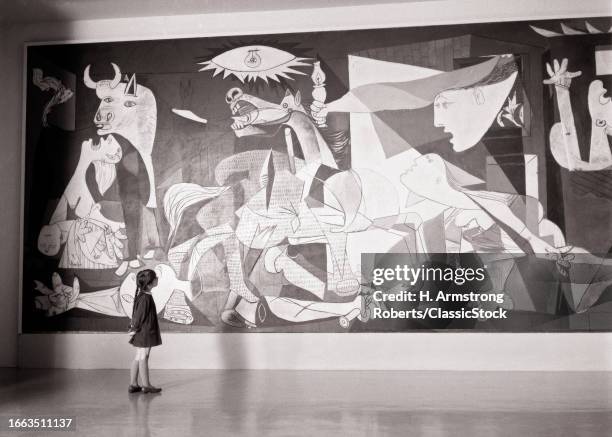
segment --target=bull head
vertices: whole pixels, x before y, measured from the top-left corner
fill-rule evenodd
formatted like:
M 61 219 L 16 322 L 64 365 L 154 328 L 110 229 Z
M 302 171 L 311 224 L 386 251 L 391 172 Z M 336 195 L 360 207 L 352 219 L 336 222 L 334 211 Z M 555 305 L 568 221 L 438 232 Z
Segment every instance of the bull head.
M 92 80 L 89 72 L 90 66 L 88 65 L 84 72 L 84 82 L 87 87 L 91 89 L 95 89 L 98 98 L 102 101 L 94 118 L 94 122 L 99 129 L 98 134 L 103 135 L 109 132 L 119 132 L 123 125 L 128 125 L 133 122 L 135 114 L 130 114 L 128 110 L 138 105 L 136 75 L 133 74 L 123 90 L 117 88 L 121 81 L 122 74 L 117 64 L 111 63 L 115 72 L 115 77 L 111 80 L 101 80 L 97 82 Z

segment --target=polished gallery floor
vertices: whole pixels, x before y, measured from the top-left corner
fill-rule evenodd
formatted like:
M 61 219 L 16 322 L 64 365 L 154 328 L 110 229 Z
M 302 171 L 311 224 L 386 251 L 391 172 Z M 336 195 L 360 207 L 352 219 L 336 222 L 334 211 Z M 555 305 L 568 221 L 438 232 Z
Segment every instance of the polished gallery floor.
M 0 416 L 3 422 L 0 435 L 103 436 L 252 436 L 463 436 L 467 437 L 526 436 L 612 436 L 612 373 L 548 372 L 439 372 L 375 371 L 152 371 L 152 382 L 164 388 L 160 395 L 127 394 L 128 371 L 119 370 L 22 370 L 0 369 Z M 7 428 L 7 418 L 32 416 L 75 417 L 77 431 L 20 433 Z

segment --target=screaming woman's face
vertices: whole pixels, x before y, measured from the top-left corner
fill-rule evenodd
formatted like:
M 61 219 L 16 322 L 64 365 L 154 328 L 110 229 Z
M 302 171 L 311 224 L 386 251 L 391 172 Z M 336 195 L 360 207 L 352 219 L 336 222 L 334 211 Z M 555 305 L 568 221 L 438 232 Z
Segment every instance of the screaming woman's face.
M 449 132 L 452 136 L 450 140 L 454 150 L 458 152 L 466 150 L 477 144 L 482 138 L 496 118 L 513 86 L 518 73 L 514 72 L 507 78 L 500 82 L 488 85 L 442 91 L 434 99 L 434 126 L 444 128 L 444 132 Z

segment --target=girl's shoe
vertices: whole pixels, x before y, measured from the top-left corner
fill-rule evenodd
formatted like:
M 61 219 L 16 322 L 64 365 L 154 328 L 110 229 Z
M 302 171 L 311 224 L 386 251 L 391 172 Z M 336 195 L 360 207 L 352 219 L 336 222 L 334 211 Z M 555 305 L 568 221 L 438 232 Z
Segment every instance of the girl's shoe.
M 142 387 L 143 394 L 144 393 L 158 393 L 162 391 L 162 389 L 151 386 L 147 387 Z
M 129 385 L 128 389 L 128 393 L 134 393 L 142 391 L 142 387 L 141 387 L 137 385 Z

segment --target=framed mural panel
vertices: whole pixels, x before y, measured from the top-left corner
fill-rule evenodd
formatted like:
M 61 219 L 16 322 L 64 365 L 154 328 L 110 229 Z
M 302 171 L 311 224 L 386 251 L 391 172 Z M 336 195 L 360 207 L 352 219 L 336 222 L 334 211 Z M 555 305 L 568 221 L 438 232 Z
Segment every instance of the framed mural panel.
M 612 81 L 612 18 L 604 18 L 508 22 L 383 29 L 116 42 L 29 44 L 26 51 L 25 144 L 22 327 L 24 333 L 68 331 L 126 331 L 132 311 L 138 271 L 151 268 L 159 279 L 153 295 L 164 332 L 397 332 L 423 330 L 546 331 L 612 331 L 612 156 L 612 106 L 608 92 Z

